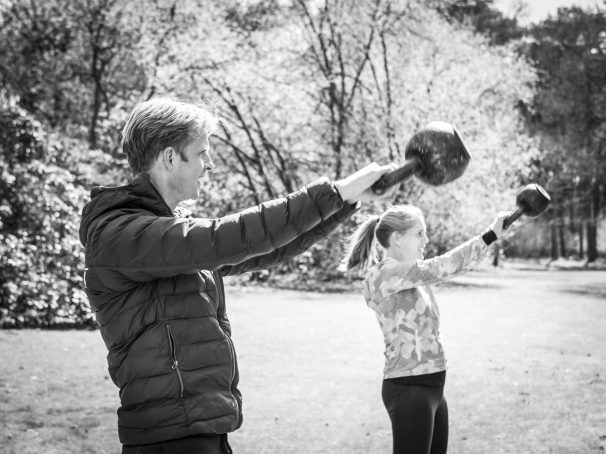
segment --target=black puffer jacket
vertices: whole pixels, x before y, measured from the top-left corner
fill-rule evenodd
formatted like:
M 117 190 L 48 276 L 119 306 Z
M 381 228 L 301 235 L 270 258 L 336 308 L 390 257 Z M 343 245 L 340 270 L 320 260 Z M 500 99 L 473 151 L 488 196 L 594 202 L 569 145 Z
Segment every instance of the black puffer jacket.
M 121 406 L 118 415 L 120 441 L 124 444 L 146 444 L 198 434 L 218 434 L 234 431 L 242 424 L 241 395 L 237 388 L 238 372 L 229 324 L 226 316 L 222 276 L 267 267 L 302 252 L 333 229 L 355 211 L 355 206 L 344 204 L 329 180 L 321 179 L 287 196 L 217 220 L 175 216 L 145 175 L 141 175 L 124 187 L 93 189 L 90 202 L 84 208 L 80 231 L 81 240 L 85 248 L 85 284 L 90 303 L 95 312 L 102 336 L 109 351 L 107 358 L 111 378 L 120 389 Z

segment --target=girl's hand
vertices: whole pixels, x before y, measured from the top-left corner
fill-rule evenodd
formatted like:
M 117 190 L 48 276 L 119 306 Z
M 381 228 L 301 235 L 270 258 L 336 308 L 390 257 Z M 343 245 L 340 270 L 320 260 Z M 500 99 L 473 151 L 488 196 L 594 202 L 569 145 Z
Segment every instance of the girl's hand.
M 510 211 L 504 211 L 498 213 L 490 227 L 491 230 L 496 234 L 497 238 L 500 238 L 502 234 L 503 230 L 503 221 L 513 213 Z

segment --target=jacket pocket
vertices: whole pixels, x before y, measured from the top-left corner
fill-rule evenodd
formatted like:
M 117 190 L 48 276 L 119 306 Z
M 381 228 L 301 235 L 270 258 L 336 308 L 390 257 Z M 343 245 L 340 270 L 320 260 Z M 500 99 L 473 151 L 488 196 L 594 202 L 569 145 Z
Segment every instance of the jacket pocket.
M 184 394 L 184 385 L 180 369 L 178 360 L 176 356 L 176 344 L 171 328 L 170 324 L 166 324 L 168 338 L 169 340 L 170 352 L 172 363 L 172 369 L 176 371 L 180 386 L 180 397 L 182 398 Z

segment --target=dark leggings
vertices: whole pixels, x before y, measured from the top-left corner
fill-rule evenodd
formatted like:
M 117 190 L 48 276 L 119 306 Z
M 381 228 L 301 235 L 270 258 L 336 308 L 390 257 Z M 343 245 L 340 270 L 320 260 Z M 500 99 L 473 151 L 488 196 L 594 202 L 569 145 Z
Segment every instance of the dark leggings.
M 390 417 L 392 425 L 393 443 L 393 454 L 443 454 L 447 453 L 448 435 L 448 410 L 446 401 L 443 395 L 444 384 L 435 384 L 435 377 L 431 378 L 428 384 L 420 384 L 419 377 L 409 377 L 413 380 L 406 381 L 406 378 L 387 379 L 383 380 L 382 394 L 383 400 Z M 436 376 L 438 374 L 431 374 L 424 377 Z

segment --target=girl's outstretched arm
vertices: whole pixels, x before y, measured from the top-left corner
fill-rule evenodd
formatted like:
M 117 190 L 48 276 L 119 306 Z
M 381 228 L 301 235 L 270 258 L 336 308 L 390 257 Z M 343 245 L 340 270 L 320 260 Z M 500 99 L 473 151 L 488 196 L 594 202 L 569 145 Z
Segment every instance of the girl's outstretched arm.
M 410 263 L 404 263 L 391 259 L 387 259 L 371 269 L 367 279 L 370 293 L 379 293 L 383 298 L 402 290 L 434 284 L 444 281 L 471 268 L 482 260 L 490 249 L 482 236 L 477 236 L 442 255 L 426 260 L 420 260 Z

